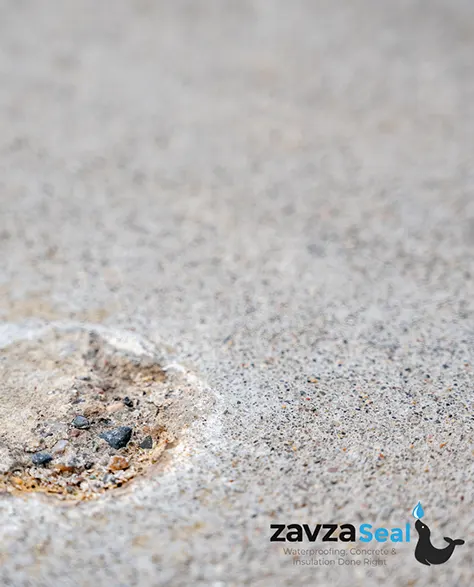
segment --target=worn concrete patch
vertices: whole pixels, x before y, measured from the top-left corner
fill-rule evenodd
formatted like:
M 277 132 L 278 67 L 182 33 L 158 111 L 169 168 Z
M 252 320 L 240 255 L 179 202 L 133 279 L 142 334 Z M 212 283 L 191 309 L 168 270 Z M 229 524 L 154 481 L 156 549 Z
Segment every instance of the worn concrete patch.
M 0 350 L 0 374 L 2 385 L 0 400 L 0 488 L 7 492 L 36 491 L 58 494 L 63 498 L 86 499 L 97 496 L 109 489 L 120 487 L 142 473 L 157 461 L 166 448 L 179 442 L 182 431 L 203 413 L 202 398 L 197 398 L 198 388 L 192 384 L 183 366 L 167 367 L 164 352 L 130 333 L 117 333 L 103 328 L 69 327 L 55 327 L 39 329 L 37 336 L 17 339 Z

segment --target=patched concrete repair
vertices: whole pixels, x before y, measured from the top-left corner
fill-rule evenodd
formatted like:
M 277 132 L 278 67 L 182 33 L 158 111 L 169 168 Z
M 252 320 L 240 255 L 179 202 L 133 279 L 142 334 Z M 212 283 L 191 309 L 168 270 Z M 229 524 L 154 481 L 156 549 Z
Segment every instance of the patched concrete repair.
M 3 384 L 0 399 L 0 489 L 11 493 L 39 491 L 57 495 L 64 499 L 82 500 L 96 497 L 108 490 L 120 487 L 147 471 L 158 460 L 165 450 L 179 442 L 182 432 L 198 417 L 210 400 L 199 396 L 198 387 L 192 384 L 185 368 L 179 365 L 167 365 L 165 353 L 130 333 L 115 333 L 110 330 L 76 326 L 56 327 L 43 328 L 32 338 L 15 340 L 0 350 L 0 378 Z

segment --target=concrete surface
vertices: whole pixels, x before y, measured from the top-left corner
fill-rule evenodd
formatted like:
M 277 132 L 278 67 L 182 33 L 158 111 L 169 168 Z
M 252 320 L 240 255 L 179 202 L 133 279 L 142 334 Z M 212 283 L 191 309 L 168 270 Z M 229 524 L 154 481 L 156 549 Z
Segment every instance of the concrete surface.
M 186 446 L 152 478 L 135 484 L 133 490 L 74 507 L 39 498 L 0 497 L 0 584 L 8 586 L 324 586 L 467 586 L 473 584 L 473 476 L 474 202 L 473 198 L 474 10 L 471 0 L 239 1 L 66 1 L 0 0 L 0 183 L 1 229 L 0 315 L 5 341 L 15 328 L 24 333 L 49 322 L 91 322 L 135 332 L 154 343 L 165 344 L 218 396 L 212 413 L 195 424 Z M 270 523 L 371 523 L 377 526 L 405 526 L 420 499 L 437 547 L 445 536 L 464 539 L 447 564 L 428 568 L 414 560 L 414 543 L 399 545 L 385 566 L 297 566 L 270 537 Z

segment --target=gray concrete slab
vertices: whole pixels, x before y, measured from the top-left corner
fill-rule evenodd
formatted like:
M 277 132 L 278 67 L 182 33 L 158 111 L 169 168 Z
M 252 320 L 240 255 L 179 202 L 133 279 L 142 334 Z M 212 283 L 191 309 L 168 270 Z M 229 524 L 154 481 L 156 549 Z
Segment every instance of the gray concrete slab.
M 473 384 L 474 202 L 473 197 L 474 11 L 471 1 L 201 1 L 0 1 L 0 310 L 2 344 L 50 323 L 84 322 L 132 332 L 168 349 L 217 398 L 210 413 L 195 422 L 169 460 L 152 475 L 118 494 L 70 507 L 39 496 L 0 495 L 0 583 L 16 587 L 123 586 L 327 586 L 331 585 L 464 586 L 473 585 Z M 387 566 L 301 565 L 270 540 L 270 523 L 369 523 L 390 528 L 412 523 L 412 542 L 395 544 L 397 553 L 379 557 Z M 415 560 L 412 508 L 421 499 L 436 547 L 443 545 L 443 536 L 465 539 L 445 565 L 427 567 Z

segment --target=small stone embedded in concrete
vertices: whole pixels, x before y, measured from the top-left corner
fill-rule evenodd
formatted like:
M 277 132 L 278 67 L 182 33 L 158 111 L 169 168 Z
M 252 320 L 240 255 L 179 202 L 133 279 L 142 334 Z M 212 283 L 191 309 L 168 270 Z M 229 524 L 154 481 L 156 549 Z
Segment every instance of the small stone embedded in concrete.
M 80 429 L 86 429 L 90 427 L 90 423 L 88 419 L 81 415 L 77 415 L 72 422 L 72 424 L 75 428 Z
M 34 465 L 45 465 L 49 463 L 53 460 L 53 458 L 49 453 L 39 452 L 41 453 L 36 453 L 32 455 L 32 459 L 31 459 Z
M 131 439 L 132 432 L 132 428 L 126 426 L 122 426 L 117 428 L 103 433 L 98 436 L 103 439 L 113 448 L 118 449 L 125 447 Z
M 56 463 L 54 466 L 54 470 L 60 473 L 65 473 L 65 472 L 69 473 L 74 472 L 76 468 L 74 464 L 70 463 L 63 463 L 59 462 L 61 463 Z
M 128 459 L 120 455 L 115 455 L 113 456 L 112 456 L 108 464 L 108 469 L 112 471 L 115 471 L 127 469 L 129 467 L 129 463 Z
M 61 439 L 52 447 L 51 452 L 54 455 L 59 455 L 63 453 L 69 445 L 70 444 L 67 440 L 63 439 Z
M 122 401 L 123 401 L 124 405 L 130 408 L 134 407 L 133 406 L 133 401 L 127 396 L 125 396 Z
M 116 479 L 114 475 L 110 473 L 108 473 L 104 475 L 103 479 L 103 483 L 107 485 L 116 482 Z
M 124 405 L 123 402 L 115 402 L 106 407 L 106 411 L 108 414 L 112 414 L 124 409 Z
M 149 435 L 148 434 L 142 441 L 139 446 L 143 449 L 151 449 L 153 446 L 153 441 L 151 436 Z

